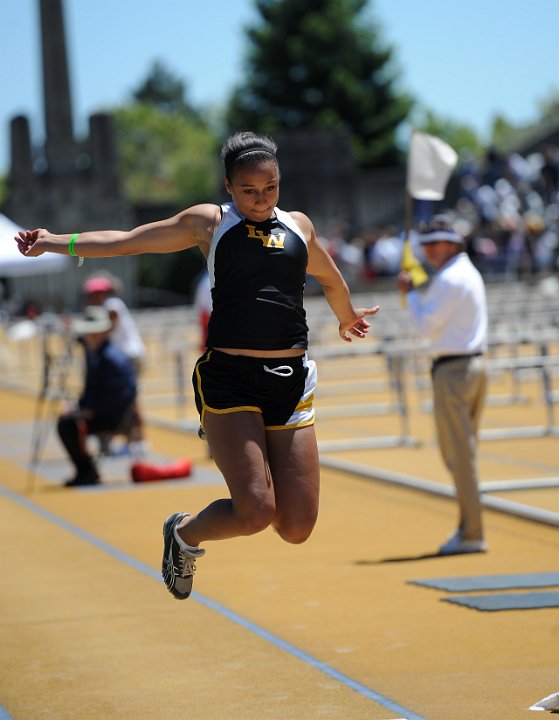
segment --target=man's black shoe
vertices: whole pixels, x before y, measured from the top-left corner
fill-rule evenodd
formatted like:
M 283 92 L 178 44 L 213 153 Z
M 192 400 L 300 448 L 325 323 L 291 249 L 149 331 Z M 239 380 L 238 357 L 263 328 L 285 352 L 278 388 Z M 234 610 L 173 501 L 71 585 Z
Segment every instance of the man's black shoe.
M 64 483 L 65 487 L 75 487 L 88 486 L 100 484 L 100 478 L 99 474 L 96 469 L 97 468 L 92 467 L 91 469 L 77 474 L 75 477 L 69 480 Z

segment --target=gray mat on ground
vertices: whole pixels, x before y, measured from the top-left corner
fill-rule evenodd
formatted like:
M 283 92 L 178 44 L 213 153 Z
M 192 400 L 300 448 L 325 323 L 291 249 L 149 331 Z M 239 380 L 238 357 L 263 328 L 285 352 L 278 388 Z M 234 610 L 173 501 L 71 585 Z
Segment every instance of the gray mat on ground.
M 523 588 L 532 588 L 547 587 L 559 585 L 559 572 L 541 572 L 537 573 L 510 574 L 496 575 L 440 578 L 417 580 L 410 580 L 409 583 L 451 592 L 462 592 L 482 590 L 497 590 Z
M 39 428 L 42 442 L 37 464 L 32 470 L 48 482 L 59 485 L 72 476 L 74 471 L 56 434 L 55 428 L 47 423 L 44 428 Z M 19 422 L 15 423 L 0 423 L 0 455 L 10 459 L 21 468 L 29 471 L 33 455 L 32 438 L 35 427 L 32 422 Z M 135 461 L 130 455 L 121 455 L 103 456 L 97 460 L 104 483 L 131 485 L 130 465 Z M 213 467 L 207 468 L 194 466 L 192 475 L 184 480 L 177 479 L 168 481 L 174 485 L 180 482 L 209 485 L 221 484 L 224 482 L 220 473 Z M 155 464 L 163 464 L 173 462 L 172 458 L 149 450 L 144 461 Z M 114 441 L 117 449 L 122 446 L 122 442 Z
M 559 607 L 559 592 L 538 592 L 534 593 L 504 594 L 498 594 L 475 596 L 469 596 L 442 598 L 443 601 L 460 605 L 482 611 L 493 611 L 538 609 L 555 607 Z

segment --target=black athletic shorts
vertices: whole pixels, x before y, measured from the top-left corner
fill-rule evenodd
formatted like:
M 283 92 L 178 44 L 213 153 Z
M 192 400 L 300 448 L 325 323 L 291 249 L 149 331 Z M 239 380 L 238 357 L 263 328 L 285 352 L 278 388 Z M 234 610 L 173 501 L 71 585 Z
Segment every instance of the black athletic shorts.
M 314 421 L 313 400 L 317 382 L 316 364 L 306 356 L 282 358 L 259 358 L 228 354 L 209 348 L 197 361 L 192 377 L 196 404 L 203 428 L 206 411 L 221 414 L 245 411 L 262 413 L 266 429 L 282 429 L 312 425 Z

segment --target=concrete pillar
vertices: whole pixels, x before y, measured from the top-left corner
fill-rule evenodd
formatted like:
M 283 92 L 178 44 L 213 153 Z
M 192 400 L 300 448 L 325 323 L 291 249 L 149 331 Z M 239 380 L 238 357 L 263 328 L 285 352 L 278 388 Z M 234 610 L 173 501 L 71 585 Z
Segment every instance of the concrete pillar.
M 91 164 L 91 175 L 102 194 L 112 197 L 120 197 L 120 191 L 115 142 L 111 115 L 104 113 L 96 113 L 89 117 L 89 148 Z
M 39 0 L 40 7 L 43 83 L 46 141 L 45 148 L 50 174 L 65 174 L 74 170 L 77 151 L 73 135 L 72 109 L 62 0 Z
M 10 175 L 13 181 L 30 182 L 33 174 L 33 163 L 29 124 L 27 117 L 21 115 L 13 118 L 10 125 L 11 143 L 11 166 Z

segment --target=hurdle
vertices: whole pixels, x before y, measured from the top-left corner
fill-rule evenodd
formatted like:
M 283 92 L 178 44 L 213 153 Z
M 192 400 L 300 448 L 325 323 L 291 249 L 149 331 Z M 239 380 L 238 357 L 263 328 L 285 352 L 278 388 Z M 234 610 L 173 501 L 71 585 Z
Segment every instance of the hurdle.
M 399 486 L 433 495 L 453 499 L 457 496 L 454 488 L 414 476 L 348 461 L 338 458 L 321 456 L 320 461 L 321 466 L 348 473 L 371 480 Z M 559 527 L 559 513 L 535 507 L 490 495 L 488 487 L 481 486 L 481 499 L 482 505 L 487 508 L 505 514 L 512 515 L 543 524 Z M 555 483 L 558 478 L 540 479 L 541 487 L 549 487 L 545 482 Z M 505 483 L 494 483 L 495 487 L 488 485 L 494 491 L 505 489 Z M 537 483 L 533 483 L 530 487 L 535 488 Z
M 502 428 L 482 429 L 479 434 L 480 440 L 493 440 L 521 438 L 555 436 L 559 436 L 559 428 L 555 426 L 554 406 L 557 401 L 552 386 L 551 369 L 559 367 L 559 357 L 549 355 L 549 349 L 547 343 L 543 342 L 540 347 L 540 354 L 536 356 L 501 358 L 495 358 L 488 360 L 489 370 L 525 370 L 530 369 L 539 370 L 541 382 L 543 400 L 546 412 L 546 423 L 541 426 L 523 426 L 512 428 Z
M 421 445 L 421 441 L 410 435 L 409 426 L 409 405 L 405 371 L 407 359 L 414 354 L 422 345 L 421 341 L 398 342 L 390 340 L 378 342 L 373 346 L 357 346 L 349 350 L 323 350 L 318 354 L 322 359 L 352 355 L 380 355 L 386 358 L 387 368 L 387 379 L 384 385 L 394 393 L 393 402 L 344 406 L 339 408 L 324 408 L 320 410 L 321 418 L 366 416 L 397 413 L 400 425 L 400 434 L 394 435 L 322 441 L 318 443 L 319 452 L 403 446 L 414 447 Z M 319 397 L 324 394 L 319 390 Z

